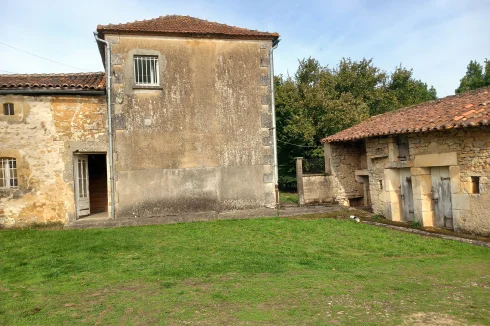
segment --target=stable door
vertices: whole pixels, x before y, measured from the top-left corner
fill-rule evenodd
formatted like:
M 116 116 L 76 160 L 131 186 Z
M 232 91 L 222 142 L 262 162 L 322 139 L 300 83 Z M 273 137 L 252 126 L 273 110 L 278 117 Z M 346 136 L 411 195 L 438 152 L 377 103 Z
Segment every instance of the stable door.
M 412 183 L 410 169 L 400 169 L 400 186 L 401 194 L 402 212 L 402 216 L 404 221 L 414 221 L 415 217 L 414 212 L 414 201 L 413 196 Z
M 448 167 L 435 167 L 431 168 L 432 190 L 432 195 L 434 206 L 435 226 L 438 227 L 453 229 L 453 223 L 452 208 L 451 195 L 449 171 Z

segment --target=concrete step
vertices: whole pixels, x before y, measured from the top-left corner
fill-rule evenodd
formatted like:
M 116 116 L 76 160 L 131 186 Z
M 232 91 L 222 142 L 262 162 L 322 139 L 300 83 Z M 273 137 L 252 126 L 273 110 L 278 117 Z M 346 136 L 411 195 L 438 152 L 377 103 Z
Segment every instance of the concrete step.
M 137 226 L 188 222 L 207 221 L 218 219 L 239 219 L 281 216 L 284 217 L 299 215 L 322 213 L 337 211 L 345 208 L 339 206 L 323 205 L 313 206 L 291 207 L 279 210 L 268 208 L 241 210 L 218 212 L 214 211 L 194 213 L 185 213 L 172 215 L 158 216 L 139 218 L 119 218 L 115 219 L 103 218 L 84 218 L 68 224 L 63 227 L 66 229 L 105 228 L 132 226 Z

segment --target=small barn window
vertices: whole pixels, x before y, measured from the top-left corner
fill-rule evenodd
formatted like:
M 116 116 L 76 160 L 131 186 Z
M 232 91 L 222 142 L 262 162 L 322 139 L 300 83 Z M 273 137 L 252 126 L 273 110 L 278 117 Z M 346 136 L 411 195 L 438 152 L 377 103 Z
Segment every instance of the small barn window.
M 383 190 L 383 181 L 381 180 L 379 180 L 379 189 L 382 190 Z
M 396 141 L 398 152 L 398 159 L 401 161 L 405 161 L 409 160 L 409 149 L 408 138 L 406 135 L 396 136 Z
M 134 56 L 134 70 L 135 84 L 142 86 L 159 86 L 159 79 L 158 56 Z
M 3 106 L 4 115 L 14 115 L 14 104 L 12 103 L 4 103 Z
M 0 158 L 0 188 L 17 188 L 18 186 L 16 159 L 14 158 Z
M 472 176 L 471 178 L 472 190 L 472 194 L 479 194 L 480 192 L 480 177 L 478 176 Z

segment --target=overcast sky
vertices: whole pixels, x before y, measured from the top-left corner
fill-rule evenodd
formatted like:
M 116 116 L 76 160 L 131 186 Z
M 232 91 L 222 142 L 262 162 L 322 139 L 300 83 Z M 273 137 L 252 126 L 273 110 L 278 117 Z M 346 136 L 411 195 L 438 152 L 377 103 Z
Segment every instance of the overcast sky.
M 413 69 L 416 77 L 435 87 L 440 97 L 453 94 L 471 58 L 481 62 L 490 57 L 490 0 L 431 0 L 383 1 L 379 0 L 299 1 L 284 0 L 280 1 L 229 0 L 215 1 L 102 0 L 68 1 L 39 1 L 1 0 L 0 5 L 2 16 L 0 23 L 0 42 L 87 71 L 101 71 L 103 67 L 92 33 L 98 24 L 119 23 L 152 18 L 169 14 L 186 15 L 241 27 L 281 33 L 281 43 L 275 53 L 275 69 L 277 73 L 293 75 L 297 68 L 299 59 L 311 56 L 319 60 L 322 65 L 335 66 L 343 56 L 354 59 L 373 58 L 375 65 L 390 72 L 399 64 Z M 17 73 L 74 72 L 81 70 L 47 61 L 0 44 L 0 73 L 12 72 Z

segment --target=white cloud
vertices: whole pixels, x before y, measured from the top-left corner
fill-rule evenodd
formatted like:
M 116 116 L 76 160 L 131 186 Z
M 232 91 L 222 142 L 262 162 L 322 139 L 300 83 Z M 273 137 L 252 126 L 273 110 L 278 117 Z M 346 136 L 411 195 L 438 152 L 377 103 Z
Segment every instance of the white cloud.
M 464 73 L 469 60 L 474 59 L 481 61 L 490 54 L 490 21 L 487 16 L 490 9 L 490 3 L 486 0 L 461 1 L 441 0 L 401 2 L 349 0 L 341 1 L 313 1 L 309 3 L 290 1 L 278 1 L 274 3 L 253 0 L 245 2 L 237 1 L 184 1 L 91 0 L 77 3 L 62 1 L 7 1 L 2 7 L 1 31 L 0 41 L 60 62 L 90 71 L 102 71 L 101 61 L 92 33 L 98 24 L 118 23 L 152 18 L 168 14 L 182 14 L 247 28 L 280 32 L 282 40 L 275 55 L 276 72 L 294 74 L 298 64 L 298 59 L 312 56 L 325 65 L 336 65 L 342 57 L 350 57 L 354 59 L 373 58 L 376 65 L 390 71 L 400 63 L 414 70 L 416 77 L 436 87 L 440 96 L 453 93 Z M 0 45 L 0 69 L 19 73 L 68 72 L 77 70 L 49 62 Z

